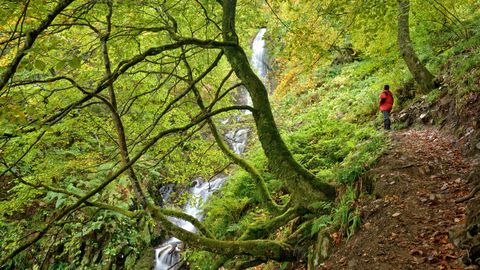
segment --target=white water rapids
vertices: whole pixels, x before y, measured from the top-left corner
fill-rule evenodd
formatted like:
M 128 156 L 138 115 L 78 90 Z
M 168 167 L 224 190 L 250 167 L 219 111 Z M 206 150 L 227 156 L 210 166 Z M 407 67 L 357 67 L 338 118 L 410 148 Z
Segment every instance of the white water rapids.
M 200 220 L 203 218 L 202 208 L 202 204 L 207 201 L 211 194 L 212 194 L 221 187 L 223 183 L 227 180 L 228 176 L 218 175 L 206 183 L 201 179 L 194 179 L 195 185 L 189 191 L 191 197 L 187 204 L 183 208 L 184 212 Z M 180 269 L 179 263 L 181 258 L 179 252 L 183 249 L 183 244 L 179 239 L 172 237 L 155 249 L 155 266 L 154 270 L 176 270 Z M 252 50 L 253 54 L 251 60 L 252 66 L 264 83 L 266 79 L 267 69 L 265 62 L 265 41 L 262 39 L 267 29 L 261 28 L 252 43 Z M 240 154 L 244 152 L 247 143 L 249 130 L 248 128 L 237 128 L 229 131 L 225 134 L 225 138 L 235 153 Z M 190 223 L 179 219 L 171 218 L 170 220 L 180 227 L 191 232 L 196 232 L 195 227 Z M 249 105 L 251 104 L 251 100 L 246 89 L 240 91 L 240 100 Z M 243 113 L 250 113 L 248 111 Z

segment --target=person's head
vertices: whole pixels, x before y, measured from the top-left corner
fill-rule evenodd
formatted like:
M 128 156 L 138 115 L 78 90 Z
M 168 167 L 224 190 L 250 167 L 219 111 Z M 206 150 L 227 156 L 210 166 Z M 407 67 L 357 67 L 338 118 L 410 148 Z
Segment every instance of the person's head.
M 389 90 L 390 88 L 388 84 L 385 84 L 383 89 L 385 90 Z

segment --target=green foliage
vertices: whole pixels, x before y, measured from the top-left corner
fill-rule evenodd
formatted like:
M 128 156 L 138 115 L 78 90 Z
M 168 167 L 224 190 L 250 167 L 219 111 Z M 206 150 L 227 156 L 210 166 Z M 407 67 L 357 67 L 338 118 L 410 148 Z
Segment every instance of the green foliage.
M 14 164 L 13 170 L 31 185 L 25 185 L 8 173 L 0 178 L 4 191 L 0 200 L 0 226 L 3 234 L 0 240 L 2 258 L 25 240 L 25 236 L 33 234 L 64 209 L 77 201 L 76 196 L 49 190 L 37 185 L 49 186 L 81 196 L 97 187 L 120 166 L 119 134 L 112 120 L 111 110 L 104 101 L 111 100 L 106 90 L 87 102 L 82 103 L 50 125 L 48 119 L 86 96 L 84 91 L 94 92 L 106 75 L 100 35 L 106 32 L 107 1 L 96 1 L 86 4 L 75 1 L 54 23 L 74 24 L 59 30 L 57 25 L 49 28 L 26 53 L 12 81 L 20 84 L 0 90 L 0 140 L 0 174 Z M 181 48 L 157 56 L 153 56 L 131 68 L 115 80 L 113 87 L 127 145 L 132 158 L 159 132 L 186 124 L 200 111 L 195 104 L 193 94 L 189 93 L 180 104 L 168 108 L 169 103 L 187 88 L 187 84 L 179 78 L 185 78 L 186 67 L 177 61 L 183 52 Z M 140 250 L 151 245 L 150 240 L 159 233 L 153 233 L 151 221 L 141 221 L 121 216 L 112 212 L 82 206 L 55 226 L 28 252 L 38 257 L 45 256 L 50 249 L 55 258 L 47 258 L 46 264 L 51 263 L 54 269 L 97 269 L 102 267 L 97 261 L 117 260 L 119 266 L 131 270 Z M 176 183 L 180 190 L 189 188 L 191 179 L 198 177 L 207 179 L 226 166 L 227 160 L 214 145 L 205 128 L 199 128 L 193 135 L 188 132 L 173 134 L 149 149 L 133 167 L 141 185 L 155 191 L 167 183 Z M 166 22 L 159 18 L 165 15 L 155 1 L 145 1 L 134 5 L 130 2 L 113 1 L 112 30 L 107 44 L 112 70 L 153 47 L 175 43 L 167 33 L 144 29 L 165 26 Z M 213 23 L 206 25 L 201 3 L 209 12 L 209 19 L 218 20 L 218 4 L 210 1 L 200 1 L 196 3 L 166 3 L 166 9 L 178 18 L 178 34 L 201 39 L 215 39 L 219 31 Z M 125 209 L 133 208 L 134 194 L 129 176 L 125 173 L 90 199 Z M 20 28 L 14 28 L 25 5 L 7 1 L 0 12 L 0 38 L 1 42 L 20 33 Z M 57 3 L 47 1 L 30 1 L 26 19 L 20 21 L 23 33 L 38 26 Z M 211 102 L 215 96 L 215 91 L 229 67 L 225 59 L 198 85 L 206 101 Z M 188 60 L 194 64 L 193 76 L 201 74 L 219 51 L 200 50 L 185 46 Z M 2 74 L 21 46 L 22 39 L 2 44 L 0 67 Z M 20 255 L 10 266 L 22 269 L 38 268 L 40 258 Z M 42 83 L 25 83 L 31 80 L 45 80 L 54 77 L 69 77 L 77 83 L 77 88 L 65 79 Z M 232 97 L 228 95 L 216 104 L 217 108 L 232 105 Z M 92 247 L 95 253 L 90 258 L 82 257 L 86 247 Z M 183 203 L 185 199 L 178 195 L 173 202 Z M 12 183 L 3 187 L 4 177 Z M 237 81 L 233 78 L 226 83 L 226 87 Z M 75 23 L 70 14 L 83 23 Z
M 349 186 L 341 198 L 339 203 L 333 211 L 332 217 L 332 221 L 336 229 L 340 230 L 340 232 L 345 234 L 349 238 L 359 227 L 361 223 L 360 214 L 359 209 L 355 207 L 356 193 L 353 187 Z

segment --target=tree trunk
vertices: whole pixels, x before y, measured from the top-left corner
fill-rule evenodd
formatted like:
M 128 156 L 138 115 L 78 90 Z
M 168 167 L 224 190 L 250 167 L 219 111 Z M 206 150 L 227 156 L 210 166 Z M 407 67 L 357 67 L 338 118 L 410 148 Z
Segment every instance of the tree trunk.
M 276 176 L 284 180 L 294 202 L 307 207 L 313 202 L 320 200 L 331 200 L 335 198 L 336 192 L 334 187 L 328 184 L 322 182 L 307 170 L 295 160 L 282 139 L 275 123 L 268 98 L 268 94 L 264 85 L 251 68 L 245 53 L 240 46 L 233 46 L 224 49 L 227 57 L 238 78 L 244 83 L 252 99 L 254 110 L 253 115 L 261 144 L 264 151 L 268 159 L 270 167 Z M 238 38 L 235 31 L 235 14 L 236 0 L 223 0 L 223 38 L 225 42 L 232 42 L 238 45 Z
M 409 27 L 409 18 L 410 0 L 397 0 L 399 9 L 398 20 L 398 28 L 397 37 L 401 55 L 405 62 L 414 79 L 418 84 L 420 88 L 421 92 L 425 93 L 434 88 L 434 77 L 426 67 L 422 63 L 416 54 L 414 50 L 412 42 L 410 38 Z
M 108 88 L 111 106 L 110 106 L 112 118 L 117 134 L 117 141 L 119 146 L 122 165 L 124 166 L 130 162 L 129 153 L 125 135 L 125 130 L 119 113 L 118 112 L 116 97 L 113 82 L 108 86 Z M 107 43 L 111 32 L 111 19 L 113 10 L 111 1 L 107 1 L 106 4 L 108 5 L 109 11 L 106 17 L 107 25 L 107 30 L 105 34 L 100 37 L 104 61 L 105 71 L 105 77 L 112 77 L 111 65 Z M 147 199 L 134 170 L 133 166 L 130 166 L 128 170 L 128 176 L 131 181 L 137 203 L 145 208 L 147 203 Z

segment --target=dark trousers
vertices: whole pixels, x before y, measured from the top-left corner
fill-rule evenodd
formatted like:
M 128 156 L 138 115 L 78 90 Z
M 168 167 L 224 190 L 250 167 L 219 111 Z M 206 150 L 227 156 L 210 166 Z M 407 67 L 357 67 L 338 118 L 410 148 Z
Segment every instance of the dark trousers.
M 389 118 L 390 114 L 390 111 L 382 111 L 383 115 L 384 123 L 384 129 L 386 130 L 390 130 L 390 123 L 391 125 L 390 116 Z

